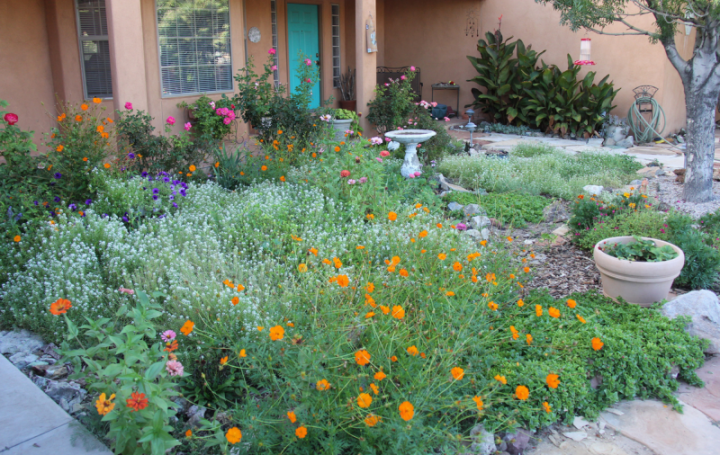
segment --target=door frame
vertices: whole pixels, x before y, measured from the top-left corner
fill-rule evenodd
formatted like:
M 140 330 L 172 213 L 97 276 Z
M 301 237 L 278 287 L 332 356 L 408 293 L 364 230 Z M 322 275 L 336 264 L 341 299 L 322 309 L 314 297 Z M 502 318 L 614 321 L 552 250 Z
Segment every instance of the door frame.
M 323 70 L 325 63 L 325 59 L 323 49 L 323 32 L 324 28 L 323 19 L 323 8 L 324 4 L 323 0 L 286 0 L 284 3 L 285 22 L 284 26 L 285 38 L 284 42 L 285 48 L 289 50 L 289 36 L 288 4 L 299 4 L 314 5 L 318 6 L 318 41 L 319 57 L 321 64 L 319 71 L 320 101 L 320 107 L 322 107 L 325 99 L 325 93 L 324 85 Z M 288 79 L 287 90 L 288 96 L 291 92 L 290 69 L 291 60 L 288 50 L 285 57 L 285 65 L 287 69 Z

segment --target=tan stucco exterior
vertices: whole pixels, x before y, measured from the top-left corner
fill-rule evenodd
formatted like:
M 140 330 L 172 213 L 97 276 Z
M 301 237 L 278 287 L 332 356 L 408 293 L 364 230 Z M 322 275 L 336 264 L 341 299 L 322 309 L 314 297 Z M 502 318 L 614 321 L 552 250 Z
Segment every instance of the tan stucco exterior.
M 377 66 L 416 66 L 421 67 L 424 99 L 431 100 L 431 83 L 453 80 L 461 86 L 461 112 L 472 100 L 471 89 L 476 85 L 466 81 L 476 75 L 466 56 L 475 55 L 478 36 L 467 36 L 466 21 L 471 12 L 478 18 L 480 37 L 498 27 L 498 17 L 503 16 L 501 29 L 504 35 L 521 39 L 538 51 L 547 50 L 542 58 L 547 62 L 565 66 L 567 53 L 577 58 L 581 36 L 592 37 L 592 57 L 598 64 L 581 71 L 597 71 L 596 81 L 608 73 L 621 90 L 617 98 L 615 114 L 625 116 L 633 100 L 633 87 L 649 84 L 659 88 L 656 98 L 668 114 L 667 133 L 682 127 L 685 121 L 684 97 L 679 78 L 660 45 L 650 43 L 646 37 L 608 36 L 572 32 L 559 24 L 559 13 L 532 0 L 457 0 L 447 1 L 425 0 L 277 0 L 278 57 L 281 83 L 288 86 L 288 66 L 293 63 L 287 53 L 287 2 L 319 4 L 323 99 L 334 96 L 336 105 L 341 93 L 332 86 L 331 4 L 340 5 L 341 69 L 357 68 L 358 111 L 367 116 L 367 103 L 373 95 Z M 46 132 L 54 125 L 56 98 L 78 103 L 84 98 L 74 0 L 3 0 L 0 5 L 0 98 L 10 101 L 12 110 L 20 115 L 23 128 Z M 154 117 L 157 130 L 162 131 L 165 119 L 171 115 L 179 121 L 174 128 L 179 132 L 188 115 L 176 105 L 183 101 L 192 103 L 198 96 L 163 97 L 161 92 L 155 0 L 106 0 L 112 64 L 114 98 L 103 102 L 110 110 L 129 101 L 137 108 L 145 109 Z M 272 43 L 270 0 L 230 0 L 232 73 L 245 66 L 246 53 L 254 58 L 257 66 L 262 67 Z M 364 23 L 372 13 L 378 37 L 378 53 L 366 53 Z M 691 54 L 694 36 L 679 33 L 678 48 L 685 58 Z M 455 106 L 455 96 L 453 92 L 437 92 L 434 100 Z M 246 40 L 246 30 L 252 27 L 260 29 L 262 38 L 258 44 Z M 248 136 L 248 127 L 240 124 L 236 139 Z

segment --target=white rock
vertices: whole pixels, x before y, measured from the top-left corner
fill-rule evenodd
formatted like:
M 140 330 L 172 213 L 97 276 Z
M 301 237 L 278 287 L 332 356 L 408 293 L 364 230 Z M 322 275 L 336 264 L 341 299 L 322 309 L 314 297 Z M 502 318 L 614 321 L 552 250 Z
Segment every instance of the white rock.
M 691 323 L 686 326 L 686 330 L 689 334 L 710 340 L 710 344 L 705 353 L 716 355 L 720 353 L 720 301 L 716 295 L 712 292 L 707 290 L 693 291 L 678 297 L 664 305 L 661 311 L 668 318 L 673 319 L 679 316 L 691 316 Z
M 552 234 L 557 235 L 562 237 L 562 236 L 566 235 L 569 231 L 569 229 L 567 225 L 564 224 L 552 231 Z
M 491 224 L 491 220 L 488 217 L 484 216 L 476 216 L 472 217 L 469 223 L 472 227 L 476 229 L 480 229 Z
M 575 416 L 573 422 L 573 426 L 578 429 L 581 429 L 590 424 L 583 417 L 579 416 Z
M 587 438 L 589 436 L 583 431 L 578 431 L 576 432 L 563 432 L 563 435 L 568 438 L 578 442 L 583 440 Z
M 624 412 L 617 409 L 611 408 L 607 408 L 606 411 L 619 416 L 624 415 Z
M 588 194 L 593 194 L 597 195 L 601 194 L 604 189 L 604 187 L 599 185 L 587 185 L 583 187 L 583 191 Z
M 448 209 L 452 211 L 459 210 L 463 209 L 463 205 L 453 201 L 448 204 Z

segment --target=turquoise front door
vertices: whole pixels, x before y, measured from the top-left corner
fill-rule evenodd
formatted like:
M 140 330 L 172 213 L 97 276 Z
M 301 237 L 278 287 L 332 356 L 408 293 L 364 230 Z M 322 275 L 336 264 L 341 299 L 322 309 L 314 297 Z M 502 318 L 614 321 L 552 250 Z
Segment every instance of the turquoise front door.
M 319 46 L 319 24 L 318 5 L 299 4 L 287 3 L 289 68 L 290 90 L 294 91 L 299 84 L 303 83 L 298 74 L 299 56 L 300 52 L 315 65 L 320 61 Z M 319 108 L 321 100 L 320 84 L 318 81 L 313 88 L 310 108 Z

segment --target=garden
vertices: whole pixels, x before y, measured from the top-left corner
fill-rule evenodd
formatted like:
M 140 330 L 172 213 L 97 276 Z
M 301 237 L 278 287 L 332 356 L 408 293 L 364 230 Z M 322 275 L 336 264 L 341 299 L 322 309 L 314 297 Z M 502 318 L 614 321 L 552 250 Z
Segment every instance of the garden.
M 308 59 L 297 60 L 304 84 L 288 97 L 272 86 L 271 58 L 257 74 L 252 62 L 236 76 L 239 92 L 232 98 L 198 98 L 188 123 L 169 117 L 165 134 L 155 133 L 150 116 L 127 103 L 115 113 L 104 112 L 99 101 L 58 105 L 57 126 L 38 140 L 4 102 L 0 104 L 0 208 L 5 235 L 0 253 L 0 329 L 27 329 L 56 344 L 72 380 L 81 381 L 87 394 L 73 414 L 117 454 L 356 454 L 454 454 L 477 450 L 486 438 L 571 421 L 578 415 L 594 420 L 602 410 L 623 399 L 656 398 L 680 410 L 681 404 L 673 394 L 681 380 L 697 386 L 707 342 L 685 333 L 686 318 L 668 319 L 654 306 L 646 308 L 591 291 L 555 298 L 546 291 L 527 288 L 535 273 L 535 247 L 518 241 L 513 232 L 542 224 L 545 208 L 557 202 L 568 207 L 572 242 L 587 250 L 604 238 L 639 234 L 671 242 L 683 249 L 687 263 L 675 285 L 690 289 L 707 289 L 718 285 L 720 214 L 711 214 L 699 220 L 659 207 L 641 191 L 586 194 L 588 184 L 622 189 L 635 179 L 641 165 L 630 158 L 596 153 L 570 155 L 542 146 L 518 147 L 510 158 L 472 157 L 448 133 L 444 122 L 431 117 L 432 104 L 414 101 L 411 92 L 412 68 L 402 79 L 378 88 L 368 116 L 378 134 L 353 128 L 335 136 L 332 107 L 308 110 L 309 91 L 319 75 Z M 417 148 L 423 171 L 406 178 L 400 175 L 405 147 L 385 139 L 382 133 L 400 129 L 432 129 L 437 135 Z M 241 117 L 259 130 L 252 148 L 221 142 Z M 470 189 L 467 193 L 439 191 L 436 173 Z M 184 123 L 182 134 L 171 134 L 170 125 Z M 596 127 L 583 119 L 578 135 Z M 448 208 L 448 204 L 479 207 L 476 211 Z M 490 235 L 470 235 L 491 226 Z

